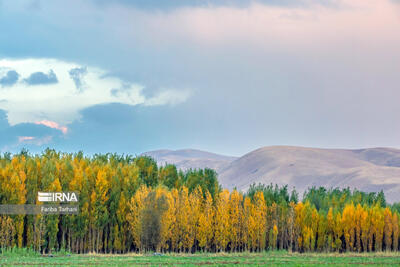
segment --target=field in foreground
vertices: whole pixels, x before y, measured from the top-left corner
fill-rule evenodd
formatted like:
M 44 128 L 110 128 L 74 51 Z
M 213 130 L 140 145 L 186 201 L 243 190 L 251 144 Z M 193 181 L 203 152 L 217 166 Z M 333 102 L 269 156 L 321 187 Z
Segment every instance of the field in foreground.
M 375 265 L 380 266 L 400 266 L 400 253 L 376 253 L 362 254 L 310 253 L 301 254 L 297 253 L 279 252 L 251 253 L 187 254 L 169 254 L 158 256 L 151 254 L 106 255 L 102 254 L 93 255 L 61 254 L 57 254 L 50 257 L 28 252 L 23 253 L 19 252 L 15 253 L 10 253 L 0 254 L 0 266 L 197 266 L 201 265 L 214 266 L 280 266 L 326 266 L 328 265 L 341 266 Z

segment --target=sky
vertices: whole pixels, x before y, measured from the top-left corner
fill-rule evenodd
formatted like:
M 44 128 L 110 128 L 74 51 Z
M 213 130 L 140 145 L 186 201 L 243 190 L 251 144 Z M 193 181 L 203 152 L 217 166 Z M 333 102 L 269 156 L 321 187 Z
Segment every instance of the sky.
M 278 145 L 290 145 L 329 148 L 400 147 L 400 1 L 396 0 L 193 0 L 131 0 L 82 0 L 60 1 L 20 0 L 0 0 L 0 152 L 19 152 L 23 147 L 36 154 L 48 147 L 67 152 L 139 154 L 149 150 L 194 148 L 223 154 L 239 156 L 263 146 Z

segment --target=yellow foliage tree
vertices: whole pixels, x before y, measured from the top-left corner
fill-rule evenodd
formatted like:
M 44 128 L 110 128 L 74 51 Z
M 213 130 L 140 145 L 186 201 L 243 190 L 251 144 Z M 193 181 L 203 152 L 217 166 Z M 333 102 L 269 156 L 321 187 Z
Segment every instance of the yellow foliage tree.
M 214 213 L 213 200 L 210 193 L 208 191 L 205 193 L 205 197 L 204 201 L 201 206 L 201 212 L 199 218 L 198 231 L 197 229 L 198 235 L 199 247 L 203 249 L 203 251 L 209 251 L 212 245 L 213 231 Z
M 229 232 L 230 227 L 229 216 L 229 211 L 228 207 L 229 203 L 229 197 L 230 195 L 228 190 L 223 190 L 218 196 L 216 203 L 215 220 L 215 243 L 217 250 L 225 251 L 227 245 L 229 241 L 229 237 L 230 233 Z

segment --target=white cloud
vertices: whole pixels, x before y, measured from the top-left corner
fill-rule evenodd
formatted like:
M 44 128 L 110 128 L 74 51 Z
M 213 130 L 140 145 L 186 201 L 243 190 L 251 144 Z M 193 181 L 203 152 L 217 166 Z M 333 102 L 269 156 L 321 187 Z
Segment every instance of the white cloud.
M 60 129 L 75 120 L 79 119 L 79 111 L 87 107 L 99 104 L 112 103 L 119 103 L 133 105 L 143 104 L 146 105 L 153 105 L 176 104 L 185 101 L 189 96 L 188 91 L 168 90 L 161 91 L 159 96 L 148 99 L 141 93 L 145 86 L 138 84 L 132 84 L 115 77 L 106 76 L 107 72 L 103 69 L 66 62 L 54 59 L 1 59 L 0 66 L 4 69 L 10 69 L 14 70 L 23 78 L 29 77 L 32 73 L 39 72 L 47 73 L 52 69 L 57 76 L 58 83 L 53 84 L 30 86 L 21 80 L 13 86 L 0 88 L 0 109 L 6 110 L 8 116 L 8 120 L 11 125 L 26 122 L 45 124 L 42 122 L 51 122 L 53 127 L 55 125 Z M 84 77 L 85 90 L 78 90 L 73 80 L 70 76 L 70 70 L 77 68 L 87 68 L 87 72 Z M 111 93 L 114 88 L 123 88 L 118 90 L 118 93 Z M 66 129 L 62 131 L 66 134 Z
M 144 104 L 148 106 L 159 105 L 164 105 L 168 104 L 173 105 L 178 104 L 185 101 L 186 99 L 190 97 L 190 91 L 181 91 L 170 89 L 172 90 L 164 90 L 162 91 L 158 94 L 153 97 L 146 99 L 145 103 Z

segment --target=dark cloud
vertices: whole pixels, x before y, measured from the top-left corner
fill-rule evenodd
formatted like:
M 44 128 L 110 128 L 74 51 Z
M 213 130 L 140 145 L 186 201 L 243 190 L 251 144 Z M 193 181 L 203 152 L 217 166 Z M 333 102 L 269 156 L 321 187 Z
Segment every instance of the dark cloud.
M 31 123 L 23 123 L 17 124 L 13 126 L 9 125 L 7 118 L 7 114 L 4 110 L 0 110 L 0 151 L 6 151 L 15 152 L 24 147 L 28 148 L 34 151 L 39 152 L 51 144 L 49 144 L 42 140 L 51 140 L 56 141 L 63 137 L 59 130 L 47 127 L 47 126 Z M 27 139 L 25 141 L 20 139 L 24 137 L 32 138 L 31 140 Z
M 20 76 L 15 70 L 11 70 L 7 72 L 6 75 L 1 78 L 0 79 L 0 85 L 3 87 L 11 86 L 15 84 L 18 80 Z
M 162 147 L 172 148 L 173 146 L 182 147 L 184 142 L 193 137 L 182 127 L 180 132 L 174 132 L 167 129 L 179 127 L 181 123 L 180 116 L 174 108 L 157 106 L 158 107 L 148 107 L 140 105 L 133 106 L 122 104 L 113 103 L 93 106 L 82 110 L 80 120 L 68 125 L 69 129 L 68 138 L 61 143 L 57 144 L 56 148 L 65 151 L 74 151 L 83 149 L 87 153 L 109 152 L 111 151 L 121 153 L 138 154 L 148 150 L 156 149 Z
M 46 74 L 42 72 L 36 72 L 31 74 L 28 78 L 24 79 L 25 82 L 30 85 L 40 85 L 53 84 L 58 83 L 58 80 L 56 75 L 53 70 L 50 70 L 48 74 Z
M 56 129 L 51 128 L 44 125 L 31 123 L 21 123 L 13 126 L 9 127 L 8 132 L 10 134 L 13 136 L 24 136 L 41 137 L 47 135 L 57 135 L 61 133 Z
M 87 73 L 87 68 L 85 67 L 81 67 L 83 68 L 74 68 L 69 71 L 70 78 L 74 81 L 76 87 L 79 91 L 83 91 L 83 84 L 84 86 L 83 78 Z

